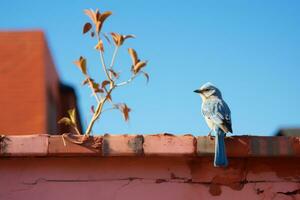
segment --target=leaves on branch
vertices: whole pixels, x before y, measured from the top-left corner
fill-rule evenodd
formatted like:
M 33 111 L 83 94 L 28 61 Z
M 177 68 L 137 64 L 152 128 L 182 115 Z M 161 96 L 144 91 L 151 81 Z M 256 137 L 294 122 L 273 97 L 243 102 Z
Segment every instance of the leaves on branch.
M 129 83 L 138 75 L 143 74 L 147 80 L 148 83 L 149 79 L 149 74 L 143 71 L 144 67 L 147 65 L 147 61 L 140 60 L 137 53 L 134 49 L 130 48 L 128 49 L 132 62 L 131 70 L 132 72 L 130 79 L 126 81 L 120 83 L 116 83 L 116 80 L 120 77 L 119 73 L 113 70 L 112 68 L 117 51 L 118 47 L 122 46 L 127 39 L 136 37 L 133 35 L 124 35 L 114 32 L 110 33 L 111 37 L 104 33 L 102 33 L 102 29 L 104 22 L 108 19 L 112 12 L 108 11 L 102 13 L 97 9 L 95 10 L 91 9 L 87 9 L 83 11 L 89 18 L 89 22 L 85 23 L 82 30 L 83 34 L 89 33 L 92 38 L 96 36 L 97 42 L 94 48 L 100 52 L 103 66 L 105 72 L 108 80 L 105 80 L 99 83 L 92 79 L 87 73 L 87 59 L 81 56 L 78 60 L 74 61 L 74 63 L 81 71 L 85 75 L 85 79 L 82 83 L 82 85 L 88 85 L 91 89 L 97 101 L 96 111 L 94 105 L 90 107 L 90 112 L 91 110 L 93 116 L 87 128 L 85 134 L 87 140 L 92 130 L 95 121 L 98 120 L 102 112 L 103 107 L 109 99 L 114 106 L 113 109 L 119 109 L 121 112 L 125 121 L 128 121 L 131 110 L 125 103 L 114 105 L 112 101 L 112 93 L 117 86 L 125 85 Z M 76 118 L 76 113 L 75 109 L 70 109 L 68 112 L 68 117 L 64 117 L 58 121 L 58 123 L 72 126 L 78 134 L 80 134 L 78 128 L 76 127 L 77 123 Z M 112 42 L 115 46 L 115 50 L 112 57 L 111 66 L 107 68 L 103 54 L 105 49 L 104 46 L 104 41 L 103 36 L 110 45 Z M 96 93 L 103 93 L 100 95 L 94 93 Z M 82 139 L 81 144 L 85 141 Z
M 106 86 L 106 85 L 110 84 L 110 81 L 108 80 L 104 80 L 101 85 L 101 88 L 105 88 Z
M 91 9 L 87 9 L 85 10 L 84 11 L 84 12 L 91 20 L 95 25 L 96 29 L 96 32 L 99 33 L 100 33 L 104 22 L 112 13 L 113 12 L 109 11 L 103 12 L 102 15 L 98 9 L 95 11 Z
M 89 77 L 85 79 L 82 83 L 82 85 L 84 85 L 88 84 L 91 79 Z
M 132 110 L 124 103 L 122 104 L 117 104 L 116 106 L 122 113 L 125 121 L 128 121 L 129 119 L 129 112 Z
M 61 118 L 58 122 L 58 124 L 71 125 L 72 125 L 72 124 L 71 120 L 67 117 L 65 117 Z
M 58 122 L 58 124 L 62 124 L 69 125 L 75 127 L 77 126 L 76 113 L 76 112 L 74 108 L 69 110 L 68 109 L 68 113 L 69 117 L 65 117 L 61 118 Z
M 94 82 L 93 80 L 92 85 L 94 92 L 99 93 L 104 93 L 104 90 L 100 88 L 99 84 Z
M 83 85 L 88 83 L 91 82 L 90 86 L 95 93 L 104 93 L 104 90 L 100 88 L 99 84 L 94 81 L 93 79 L 88 77 L 88 78 L 85 79 L 82 84 L 83 84 Z
M 148 73 L 147 73 L 143 71 L 141 71 L 146 78 L 148 84 L 150 78 Z
M 95 36 L 95 32 L 93 30 L 91 33 L 91 37 L 94 37 Z
M 131 48 L 129 48 L 128 51 L 132 60 L 133 66 L 137 64 L 139 61 L 137 54 L 135 50 Z
M 132 62 L 132 70 L 134 74 L 138 74 L 136 73 L 140 72 L 141 69 L 147 65 L 147 61 L 140 61 L 140 59 L 139 59 L 137 54 L 135 50 L 131 48 L 129 48 L 128 51 L 130 55 Z M 148 76 L 147 81 L 149 77 L 150 76 Z
M 76 117 L 76 112 L 74 108 L 69 110 L 68 109 L 68 114 L 70 119 L 72 123 L 72 124 L 76 125 L 77 124 Z
M 106 98 L 111 101 L 112 101 L 112 98 L 110 93 L 107 93 Z
M 116 33 L 112 32 L 111 34 L 114 42 L 116 46 L 119 46 L 119 44 L 121 40 L 121 35 L 120 35 Z
M 147 62 L 148 61 L 140 61 L 135 65 L 133 66 L 133 70 L 134 74 L 137 74 L 142 68 L 146 66 Z
M 102 27 L 102 23 L 99 21 L 97 21 L 96 24 L 96 31 L 95 29 L 96 33 L 100 33 Z
M 104 52 L 104 47 L 102 39 L 101 41 L 100 39 L 95 47 L 95 49 L 99 50 L 103 52 Z
M 86 59 L 81 56 L 80 56 L 79 60 L 75 61 L 74 62 L 75 65 L 81 70 L 83 74 L 87 75 L 86 60 Z
M 91 108 L 91 113 L 94 114 L 95 112 L 94 105 L 92 105 Z
M 135 38 L 135 36 L 133 35 L 123 35 L 116 33 L 112 32 L 111 35 L 113 39 L 115 45 L 119 47 L 120 46 L 123 44 L 126 39 L 131 38 Z
M 111 75 L 115 78 L 118 79 L 119 77 L 119 73 L 116 72 L 112 69 L 107 70 L 110 72 L 110 77 Z
M 111 14 L 112 16 L 112 12 L 110 11 L 106 11 L 104 12 L 98 16 L 97 20 L 102 22 L 103 23 Z
M 87 33 L 92 27 L 92 24 L 90 23 L 85 23 L 84 27 L 83 28 L 83 34 Z
M 111 43 L 111 42 L 107 34 L 106 33 L 102 33 L 104 37 L 107 41 L 110 45 Z
M 84 12 L 91 20 L 95 25 L 97 21 L 96 17 L 96 13 L 91 9 L 85 9 Z
M 105 20 L 113 13 L 111 11 L 107 11 L 103 13 L 99 15 L 98 14 L 97 21 L 98 19 L 97 23 L 101 22 L 100 23 L 98 26 L 99 26 L 97 30 L 97 31 L 99 34 L 101 30 Z

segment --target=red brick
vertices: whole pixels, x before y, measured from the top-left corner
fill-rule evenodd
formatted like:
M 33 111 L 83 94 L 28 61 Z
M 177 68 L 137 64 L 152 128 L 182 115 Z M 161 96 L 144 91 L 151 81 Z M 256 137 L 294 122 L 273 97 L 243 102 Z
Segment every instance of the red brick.
M 145 155 L 152 155 L 169 156 L 190 155 L 195 155 L 196 149 L 196 141 L 194 137 L 190 135 L 184 135 L 178 136 L 167 134 L 163 134 L 161 135 L 144 135 L 144 151 Z
M 43 156 L 47 156 L 48 150 L 48 135 L 26 135 L 22 136 L 6 136 L 1 139 L 1 155 L 4 156 L 17 157 L 22 156 L 22 157 Z
M 106 134 L 103 138 L 103 140 L 102 151 L 104 156 L 139 156 L 143 155 L 143 143 L 144 139 L 142 135 L 110 135 Z
M 50 136 L 49 139 L 49 150 L 48 152 L 50 156 L 79 156 L 84 155 L 101 156 L 101 152 L 102 138 L 101 136 L 95 137 L 90 137 L 88 142 L 83 144 L 76 144 L 66 138 L 63 140 L 62 136 Z M 91 144 L 95 144 L 95 142 L 99 142 L 99 146 L 95 147 L 90 146 Z M 79 140 L 83 137 L 81 136 L 80 135 Z

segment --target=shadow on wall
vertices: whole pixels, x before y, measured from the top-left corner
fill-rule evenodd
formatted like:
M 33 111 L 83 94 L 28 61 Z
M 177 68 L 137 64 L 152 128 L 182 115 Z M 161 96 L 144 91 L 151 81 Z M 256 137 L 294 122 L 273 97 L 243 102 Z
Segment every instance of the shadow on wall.
M 280 129 L 276 134 L 276 136 L 300 136 L 300 128 L 282 128 L 284 129 Z

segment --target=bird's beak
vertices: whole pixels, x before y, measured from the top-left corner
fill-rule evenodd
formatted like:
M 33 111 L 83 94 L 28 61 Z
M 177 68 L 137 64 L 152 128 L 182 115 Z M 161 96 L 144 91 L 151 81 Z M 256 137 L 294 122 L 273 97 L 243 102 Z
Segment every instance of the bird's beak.
M 194 90 L 195 93 L 201 93 L 201 90 L 197 89 L 198 90 Z

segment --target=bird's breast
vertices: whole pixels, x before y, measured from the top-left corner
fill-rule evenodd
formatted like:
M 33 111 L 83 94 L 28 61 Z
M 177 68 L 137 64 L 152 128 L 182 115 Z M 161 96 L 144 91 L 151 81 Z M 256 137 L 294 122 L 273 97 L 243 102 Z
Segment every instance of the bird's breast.
M 214 124 L 211 119 L 210 119 L 207 117 L 205 117 L 205 120 L 207 124 L 210 129 L 214 130 Z

